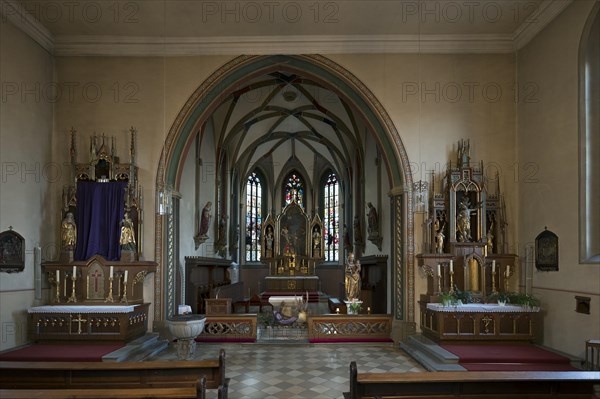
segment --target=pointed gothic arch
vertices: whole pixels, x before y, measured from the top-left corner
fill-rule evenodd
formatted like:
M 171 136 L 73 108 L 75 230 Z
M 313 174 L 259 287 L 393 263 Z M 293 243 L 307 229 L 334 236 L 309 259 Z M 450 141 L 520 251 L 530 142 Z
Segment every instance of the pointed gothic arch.
M 393 285 L 392 290 L 392 310 L 396 319 L 413 328 L 415 319 L 414 266 L 414 240 L 412 192 L 413 181 L 408 158 L 400 136 L 389 115 L 374 94 L 352 73 L 328 58 L 319 55 L 275 56 L 251 56 L 243 55 L 236 58 L 221 67 L 203 82 L 190 97 L 176 117 L 167 135 L 161 154 L 156 177 L 156 191 L 161 192 L 170 187 L 178 187 L 186 152 L 193 139 L 193 132 L 207 120 L 217 103 L 236 90 L 236 83 L 252 77 L 281 70 L 302 73 L 342 97 L 364 120 L 382 152 L 383 162 L 388 172 L 390 190 L 392 219 L 391 239 L 393 243 L 390 252 Z M 175 289 L 176 261 L 172 251 L 175 232 L 172 216 L 156 214 L 155 223 L 155 258 L 159 266 L 155 279 L 154 316 L 155 321 L 165 320 L 175 308 Z

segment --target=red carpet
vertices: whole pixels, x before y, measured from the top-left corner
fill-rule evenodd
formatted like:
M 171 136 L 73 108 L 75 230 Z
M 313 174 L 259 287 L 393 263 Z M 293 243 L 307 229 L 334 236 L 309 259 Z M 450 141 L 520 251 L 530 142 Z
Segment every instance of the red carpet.
M 25 347 L 5 352 L 0 354 L 0 361 L 64 361 L 95 362 L 102 361 L 103 356 L 124 346 L 121 344 L 114 344 L 35 344 Z
M 579 370 L 570 364 L 570 359 L 557 354 L 532 345 L 523 344 L 473 345 L 447 344 L 442 344 L 441 347 L 459 357 L 459 364 L 470 371 L 574 371 Z

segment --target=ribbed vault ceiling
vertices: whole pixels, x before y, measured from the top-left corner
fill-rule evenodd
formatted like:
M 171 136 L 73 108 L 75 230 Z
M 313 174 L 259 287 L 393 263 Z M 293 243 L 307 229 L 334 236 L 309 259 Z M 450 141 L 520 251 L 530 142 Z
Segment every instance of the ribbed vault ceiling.
M 219 105 L 212 116 L 212 123 L 217 141 L 217 147 L 227 150 L 230 163 L 243 175 L 250 173 L 253 165 L 272 161 L 276 173 L 291 159 L 302 164 L 304 170 L 309 172 L 313 170 L 316 162 L 329 164 L 338 174 L 343 175 L 347 165 L 351 165 L 356 150 L 361 151 L 361 132 L 365 131 L 364 123 L 356 116 L 348 103 L 334 92 L 311 79 L 290 73 L 276 72 L 254 78 L 243 83 Z

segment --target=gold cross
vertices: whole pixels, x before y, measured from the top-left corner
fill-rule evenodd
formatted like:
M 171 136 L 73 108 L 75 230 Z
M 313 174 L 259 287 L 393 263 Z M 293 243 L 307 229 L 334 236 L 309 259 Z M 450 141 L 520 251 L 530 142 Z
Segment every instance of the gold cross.
M 82 319 L 82 318 L 81 314 L 78 314 L 78 318 L 77 319 L 71 319 L 71 321 L 78 322 L 78 334 L 81 334 L 82 332 L 81 323 L 87 321 L 86 319 Z M 72 316 L 70 317 L 72 318 Z

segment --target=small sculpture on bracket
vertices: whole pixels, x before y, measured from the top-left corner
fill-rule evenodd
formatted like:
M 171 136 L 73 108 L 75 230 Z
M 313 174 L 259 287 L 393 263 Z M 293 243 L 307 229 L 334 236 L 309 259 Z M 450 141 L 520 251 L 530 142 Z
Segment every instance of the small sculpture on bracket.
M 377 246 L 380 251 L 381 247 L 382 238 L 379 232 L 379 221 L 378 214 L 376 209 L 370 201 L 367 204 L 368 211 L 367 215 L 368 225 L 368 240 Z
M 198 249 L 199 245 L 205 242 L 209 238 L 208 234 L 210 222 L 212 216 L 211 212 L 212 202 L 208 201 L 201 212 L 200 219 L 198 234 L 194 238 L 196 249 Z

